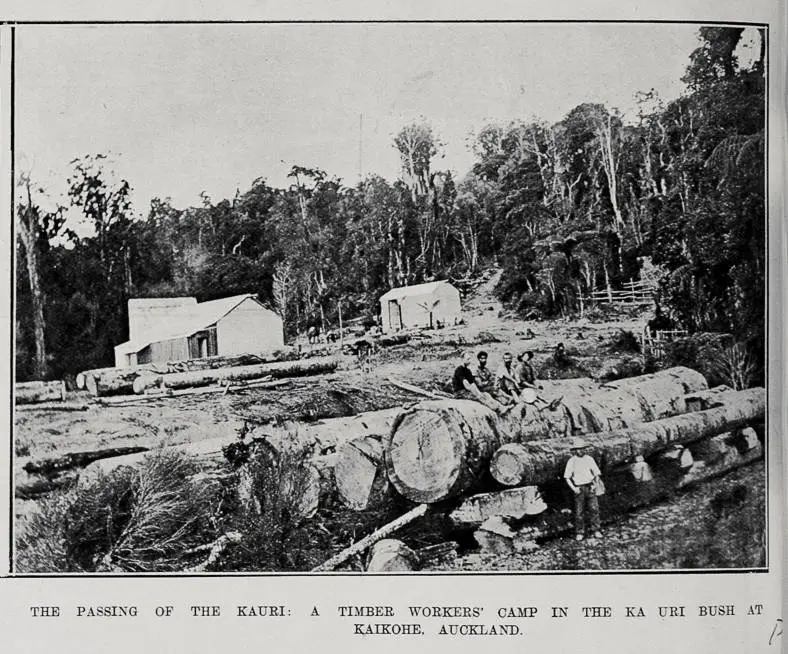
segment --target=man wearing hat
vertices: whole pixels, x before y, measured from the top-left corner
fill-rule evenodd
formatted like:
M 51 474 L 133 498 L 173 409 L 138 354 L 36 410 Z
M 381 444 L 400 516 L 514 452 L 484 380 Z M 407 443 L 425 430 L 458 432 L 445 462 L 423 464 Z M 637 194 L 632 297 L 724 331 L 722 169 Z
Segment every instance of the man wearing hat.
M 595 538 L 601 538 L 599 506 L 595 487 L 598 480 L 601 480 L 601 473 L 595 460 L 587 453 L 588 443 L 578 437 L 573 439 L 571 446 L 572 455 L 566 465 L 564 477 L 568 485 L 575 495 L 575 524 L 576 540 L 583 540 L 585 533 L 585 511 L 588 510 L 592 530 Z

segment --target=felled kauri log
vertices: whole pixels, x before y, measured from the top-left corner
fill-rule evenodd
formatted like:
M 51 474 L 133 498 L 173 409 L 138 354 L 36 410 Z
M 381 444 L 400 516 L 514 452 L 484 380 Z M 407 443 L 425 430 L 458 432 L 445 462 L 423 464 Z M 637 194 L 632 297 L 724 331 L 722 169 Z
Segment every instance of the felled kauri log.
M 686 444 L 736 429 L 763 418 L 765 411 L 765 392 L 763 388 L 755 388 L 739 392 L 722 406 L 698 412 L 690 413 L 641 424 L 637 427 L 585 435 L 584 439 L 589 443 L 588 452 L 603 469 L 625 462 L 638 455 L 647 456 L 675 445 Z M 511 486 L 540 484 L 561 477 L 567 461 L 570 457 L 572 441 L 568 439 L 555 439 L 548 441 L 506 444 L 497 451 L 490 462 L 490 471 L 493 477 L 502 484 Z
M 290 361 L 198 371 L 160 375 L 149 375 L 141 376 L 134 380 L 133 387 L 134 392 L 139 394 L 144 393 L 146 389 L 160 387 L 177 389 L 204 386 L 219 383 L 224 383 L 248 380 L 269 376 L 276 378 L 294 377 L 314 375 L 335 371 L 338 362 L 333 359 L 313 359 L 307 360 Z

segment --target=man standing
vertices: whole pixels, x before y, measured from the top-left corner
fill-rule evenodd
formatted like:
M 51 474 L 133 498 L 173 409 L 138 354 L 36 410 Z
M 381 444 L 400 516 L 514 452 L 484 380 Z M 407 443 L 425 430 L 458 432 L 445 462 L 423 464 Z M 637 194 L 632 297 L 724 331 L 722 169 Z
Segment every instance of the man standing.
M 601 538 L 599 507 L 596 489 L 596 485 L 601 479 L 601 473 L 596 462 L 587 452 L 588 444 L 580 438 L 574 438 L 571 447 L 572 455 L 567 463 L 564 474 L 565 481 L 575 495 L 575 529 L 577 541 L 583 541 L 585 534 L 585 511 L 588 510 L 591 527 L 595 538 Z
M 470 365 L 472 361 L 472 354 L 466 351 L 463 355 L 462 362 L 455 370 L 452 382 L 452 386 L 455 397 L 459 399 L 474 399 L 499 413 L 507 412 L 507 408 L 496 400 L 488 393 L 481 391 L 471 370 Z

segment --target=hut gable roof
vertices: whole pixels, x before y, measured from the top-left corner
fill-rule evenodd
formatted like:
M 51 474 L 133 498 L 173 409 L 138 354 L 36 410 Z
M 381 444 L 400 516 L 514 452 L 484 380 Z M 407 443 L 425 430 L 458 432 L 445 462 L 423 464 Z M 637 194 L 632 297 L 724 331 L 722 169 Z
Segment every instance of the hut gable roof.
M 439 288 L 444 285 L 452 286 L 448 281 L 444 280 L 439 281 L 424 283 L 416 285 L 393 288 L 381 296 L 380 300 L 400 300 L 408 297 L 412 297 L 429 295 Z
M 178 338 L 188 337 L 215 324 L 249 298 L 263 309 L 268 311 L 253 294 L 244 294 L 200 303 L 192 303 L 177 307 L 158 325 L 149 330 L 142 338 L 127 342 L 115 347 L 116 351 L 126 354 L 140 351 L 152 343 Z

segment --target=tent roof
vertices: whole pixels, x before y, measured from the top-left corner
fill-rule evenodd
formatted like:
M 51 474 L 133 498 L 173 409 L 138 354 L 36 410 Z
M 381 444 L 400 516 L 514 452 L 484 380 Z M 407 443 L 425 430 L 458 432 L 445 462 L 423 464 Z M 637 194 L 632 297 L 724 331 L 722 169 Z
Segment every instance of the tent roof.
M 115 347 L 116 352 L 126 354 L 138 352 L 152 343 L 179 338 L 188 337 L 216 323 L 247 299 L 251 299 L 267 311 L 254 294 L 244 294 L 216 300 L 173 307 L 172 313 L 167 316 L 163 324 L 156 326 L 146 333 L 145 336 L 134 341 L 128 341 Z
M 393 288 L 381 296 L 380 300 L 387 300 L 402 299 L 408 297 L 430 295 L 436 290 L 444 285 L 448 285 L 454 288 L 448 281 L 444 280 L 408 286 Z

